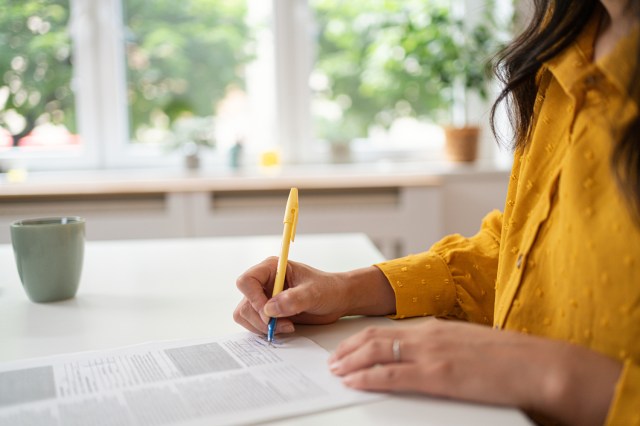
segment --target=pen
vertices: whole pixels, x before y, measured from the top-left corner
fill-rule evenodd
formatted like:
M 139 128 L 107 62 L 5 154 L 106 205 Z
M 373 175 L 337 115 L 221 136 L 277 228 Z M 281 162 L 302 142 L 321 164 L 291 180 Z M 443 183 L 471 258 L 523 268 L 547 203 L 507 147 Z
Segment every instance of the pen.
M 287 265 L 290 243 L 294 241 L 298 217 L 299 208 L 298 197 L 298 189 L 293 187 L 290 191 L 283 220 L 284 226 L 282 240 L 281 251 L 279 259 L 272 294 L 272 298 L 283 291 Z M 268 329 L 267 340 L 270 344 L 272 342 L 278 318 L 272 317 L 268 324 Z

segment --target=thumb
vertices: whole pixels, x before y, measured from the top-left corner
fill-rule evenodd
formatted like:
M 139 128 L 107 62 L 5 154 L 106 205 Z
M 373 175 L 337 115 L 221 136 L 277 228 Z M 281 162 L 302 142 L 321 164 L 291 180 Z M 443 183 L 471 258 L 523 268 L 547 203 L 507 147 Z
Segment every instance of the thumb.
M 308 288 L 302 287 L 296 287 L 292 288 L 289 288 L 270 299 L 264 306 L 264 313 L 270 317 L 287 317 L 296 315 L 302 312 L 308 312 L 314 308 L 314 302 L 316 298 L 311 296 Z

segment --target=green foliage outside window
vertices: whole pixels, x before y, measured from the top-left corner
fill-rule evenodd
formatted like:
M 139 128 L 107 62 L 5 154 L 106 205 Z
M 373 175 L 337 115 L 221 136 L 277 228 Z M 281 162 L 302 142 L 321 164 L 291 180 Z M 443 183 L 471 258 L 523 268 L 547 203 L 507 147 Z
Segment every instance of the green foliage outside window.
M 342 111 L 338 124 L 319 118 L 320 136 L 327 138 L 334 132 L 349 137 L 364 137 L 372 125 L 388 126 L 397 117 L 412 116 L 436 122 L 446 121 L 453 99 L 452 88 L 455 81 L 482 95 L 486 94 L 485 62 L 498 47 L 496 24 L 490 13 L 485 13 L 473 28 L 463 28 L 462 22 L 450 14 L 448 0 L 308 0 L 315 12 L 318 27 L 316 72 L 325 76 L 326 84 L 316 90 L 316 98 L 331 102 Z M 252 31 L 246 23 L 247 5 L 245 1 L 209 0 L 123 0 L 130 137 L 135 140 L 142 130 L 162 128 L 170 134 L 178 120 L 187 116 L 211 119 L 217 105 L 230 88 L 244 88 L 243 68 L 252 58 Z M 69 0 L 0 0 L 0 126 L 11 131 L 15 143 L 40 123 L 64 124 L 72 134 L 77 130 L 72 79 L 72 48 L 69 30 Z
M 251 32 L 246 23 L 246 2 L 219 0 L 123 0 L 127 81 L 131 136 L 140 128 L 154 128 L 161 125 L 170 131 L 176 119 L 189 115 L 199 118 L 213 116 L 216 104 L 223 98 L 230 87 L 244 88 L 243 67 L 251 58 Z M 43 123 L 62 124 L 73 134 L 77 130 L 74 97 L 72 89 L 73 61 L 69 22 L 70 9 L 69 0 L 0 0 L 0 88 L 0 126 L 12 133 L 15 144 L 38 125 Z
M 75 132 L 76 122 L 74 95 L 71 88 L 72 70 L 72 56 L 71 43 L 68 29 L 69 7 L 67 0 L 0 0 L 0 101 L 0 126 L 12 134 L 15 145 L 38 124 L 44 123 L 63 124 L 70 132 Z
M 377 125 L 387 128 L 395 118 L 409 116 L 439 124 L 448 121 L 454 100 L 454 86 L 458 84 L 486 99 L 489 79 L 486 63 L 500 47 L 501 34 L 493 15 L 493 1 L 488 1 L 482 14 L 473 26 L 469 26 L 452 14 L 449 0 L 406 0 L 402 1 L 382 0 L 310 0 L 315 10 L 318 29 L 318 46 L 316 70 L 327 78 L 328 84 L 316 92 L 316 98 L 334 102 L 342 109 L 341 118 L 332 122 L 323 117 L 315 117 L 320 136 L 330 140 L 333 134 L 342 132 L 350 137 L 366 137 L 370 126 Z
M 206 121 L 199 118 L 213 116 L 217 104 L 231 87 L 244 89 L 243 66 L 252 59 L 251 45 L 252 35 L 245 19 L 247 6 L 245 1 L 209 0 L 185 0 L 176 2 L 172 0 L 124 0 L 125 29 L 131 136 L 135 138 L 137 130 L 161 127 L 174 128 L 176 121 L 187 116 L 194 116 L 193 123 Z

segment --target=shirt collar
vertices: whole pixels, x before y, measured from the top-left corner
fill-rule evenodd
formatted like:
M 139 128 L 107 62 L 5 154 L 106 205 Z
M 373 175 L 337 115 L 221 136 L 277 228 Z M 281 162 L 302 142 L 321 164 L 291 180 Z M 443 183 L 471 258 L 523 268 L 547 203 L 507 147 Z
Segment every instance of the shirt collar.
M 627 94 L 632 82 L 635 77 L 637 52 L 640 47 L 640 27 L 636 27 L 630 34 L 620 41 L 610 53 L 596 62 L 593 62 L 594 48 L 595 41 L 599 30 L 602 13 L 596 11 L 574 43 L 570 44 L 564 51 L 547 61 L 545 65 L 554 76 L 566 93 L 571 94 L 575 84 L 585 78 L 587 74 L 599 72 L 623 94 Z
M 600 20 L 600 13 L 594 13 L 592 17 L 576 40 L 567 47 L 564 51 L 547 61 L 546 65 L 549 70 L 555 77 L 566 93 L 571 93 L 571 90 L 575 83 L 584 77 L 584 72 L 592 66 L 592 61 L 594 50 L 594 43 L 598 32 Z

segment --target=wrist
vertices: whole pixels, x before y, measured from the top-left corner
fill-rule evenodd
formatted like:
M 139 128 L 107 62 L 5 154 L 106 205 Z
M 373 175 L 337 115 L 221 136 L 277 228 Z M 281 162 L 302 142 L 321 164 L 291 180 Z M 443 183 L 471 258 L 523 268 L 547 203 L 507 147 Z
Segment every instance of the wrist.
M 369 315 L 369 316 L 393 314 L 395 311 L 395 294 L 386 277 L 378 267 L 370 266 L 338 274 L 343 281 L 344 295 L 347 305 L 345 309 L 345 315 Z
M 616 383 L 619 377 L 622 366 L 620 362 L 581 346 L 564 344 L 557 348 L 553 357 L 546 363 L 548 367 L 540 377 L 539 387 L 541 391 L 539 396 L 531 406 L 533 412 L 543 413 L 548 416 L 560 420 L 563 424 L 598 425 L 604 423 L 613 396 Z M 549 352 L 554 353 L 550 346 Z

